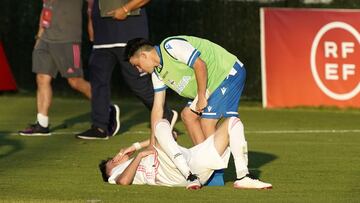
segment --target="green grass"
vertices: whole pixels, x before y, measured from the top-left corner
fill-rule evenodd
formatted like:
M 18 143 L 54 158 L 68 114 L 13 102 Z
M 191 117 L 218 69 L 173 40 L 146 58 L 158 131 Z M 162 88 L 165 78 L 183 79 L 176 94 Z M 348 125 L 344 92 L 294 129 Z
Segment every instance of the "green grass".
M 51 111 L 51 123 L 55 133 L 50 137 L 23 137 L 16 135 L 17 131 L 35 120 L 35 99 L 31 97 L 22 97 L 14 95 L 2 95 L 0 99 L 0 202 L 168 202 L 360 202 L 360 110 L 352 109 L 343 110 L 331 108 L 306 108 L 267 110 L 262 109 L 258 103 L 244 102 L 240 108 L 241 119 L 243 120 L 249 147 L 250 168 L 253 173 L 274 186 L 273 190 L 264 191 L 236 190 L 232 188 L 232 181 L 235 176 L 232 161 L 225 173 L 226 187 L 206 187 L 198 191 L 188 191 L 183 188 L 175 188 L 148 186 L 114 186 L 102 182 L 97 166 L 100 160 L 116 153 L 118 149 L 139 140 L 147 138 L 149 112 L 136 100 L 130 99 L 115 101 L 121 105 L 121 134 L 106 141 L 83 141 L 74 138 L 74 133 L 82 131 L 89 127 L 89 101 L 77 98 L 55 98 Z M 181 135 L 178 141 L 185 146 L 191 146 L 189 138 L 184 134 L 184 126 L 179 121 L 176 126 Z M 179 110 L 181 106 L 174 101 L 170 104 Z M 340 130 L 352 130 L 345 132 Z

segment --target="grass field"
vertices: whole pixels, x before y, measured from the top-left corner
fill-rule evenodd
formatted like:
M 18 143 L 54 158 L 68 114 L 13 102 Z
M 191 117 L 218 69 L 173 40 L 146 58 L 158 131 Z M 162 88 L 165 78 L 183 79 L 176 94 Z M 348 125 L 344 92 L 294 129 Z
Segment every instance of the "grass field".
M 145 186 L 114 186 L 102 182 L 97 166 L 100 160 L 116 153 L 118 149 L 148 137 L 149 125 L 149 112 L 136 100 L 114 101 L 120 103 L 122 124 L 119 136 L 113 137 L 107 141 L 87 141 L 74 139 L 74 134 L 89 128 L 89 101 L 77 98 L 54 98 L 51 114 L 51 126 L 54 131 L 52 137 L 20 137 L 16 132 L 35 120 L 35 101 L 33 97 L 10 96 L 2 95 L 0 99 L 0 202 L 195 202 L 360 202 L 360 110 L 342 110 L 330 108 L 306 108 L 271 110 L 263 110 L 258 103 L 242 103 L 239 111 L 244 124 L 249 147 L 250 169 L 257 176 L 264 180 L 272 183 L 274 188 L 266 191 L 236 190 L 232 188 L 232 181 L 235 176 L 232 162 L 225 172 L 226 187 L 206 187 L 198 191 L 188 191 L 183 188 L 176 188 Z M 185 146 L 190 146 L 190 140 L 184 133 L 184 126 L 179 121 L 175 127 L 181 134 L 178 142 Z M 175 102 L 170 103 L 179 109 Z

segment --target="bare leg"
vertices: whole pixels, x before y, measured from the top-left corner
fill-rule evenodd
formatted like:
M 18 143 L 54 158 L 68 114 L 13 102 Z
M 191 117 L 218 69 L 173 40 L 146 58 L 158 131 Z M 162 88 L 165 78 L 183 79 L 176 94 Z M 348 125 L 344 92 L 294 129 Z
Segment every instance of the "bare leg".
M 37 89 L 37 107 L 38 113 L 39 113 L 45 116 L 48 116 L 48 111 L 51 105 L 52 99 L 52 92 L 51 81 L 52 79 L 50 75 L 42 74 L 38 74 L 36 75 Z
M 219 120 L 217 119 L 211 119 L 201 118 L 200 123 L 201 121 L 201 127 L 204 134 L 206 138 L 215 133 L 216 129 L 216 125 Z
M 225 151 L 229 145 L 229 141 L 228 128 L 229 119 L 226 119 L 218 128 L 215 133 L 214 138 L 214 144 L 216 149 L 220 156 L 221 155 L 225 152 Z
M 69 78 L 67 79 L 70 86 L 74 89 L 78 91 L 84 95 L 89 99 L 91 99 L 91 87 L 89 82 L 80 77 L 77 77 L 73 78 Z
M 196 145 L 203 142 L 206 138 L 201 128 L 200 117 L 191 111 L 189 107 L 185 107 L 182 111 L 181 113 L 181 117 L 183 122 L 192 141 L 194 145 Z

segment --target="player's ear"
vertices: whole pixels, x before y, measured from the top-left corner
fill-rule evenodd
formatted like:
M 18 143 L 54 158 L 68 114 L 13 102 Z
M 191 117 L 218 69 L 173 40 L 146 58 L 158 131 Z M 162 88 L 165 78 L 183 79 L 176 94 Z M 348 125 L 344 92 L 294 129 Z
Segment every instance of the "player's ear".
M 148 55 L 147 52 L 143 51 L 140 51 L 139 56 L 139 58 L 142 58 L 147 59 L 148 56 L 146 55 Z

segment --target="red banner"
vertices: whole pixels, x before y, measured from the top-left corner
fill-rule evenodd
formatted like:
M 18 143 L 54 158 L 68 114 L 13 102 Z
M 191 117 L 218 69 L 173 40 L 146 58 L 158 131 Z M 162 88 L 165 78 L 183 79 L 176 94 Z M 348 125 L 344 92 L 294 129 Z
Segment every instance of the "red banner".
M 3 47 L 1 41 L 0 43 L 0 91 L 9 90 L 15 90 L 17 89 L 15 80 L 14 79 L 8 64 L 7 58 L 6 58 Z
M 360 10 L 308 9 L 292 9 L 270 8 L 262 8 L 260 13 L 261 17 L 261 42 L 263 105 L 265 107 L 324 106 L 353 107 L 360 107 Z

